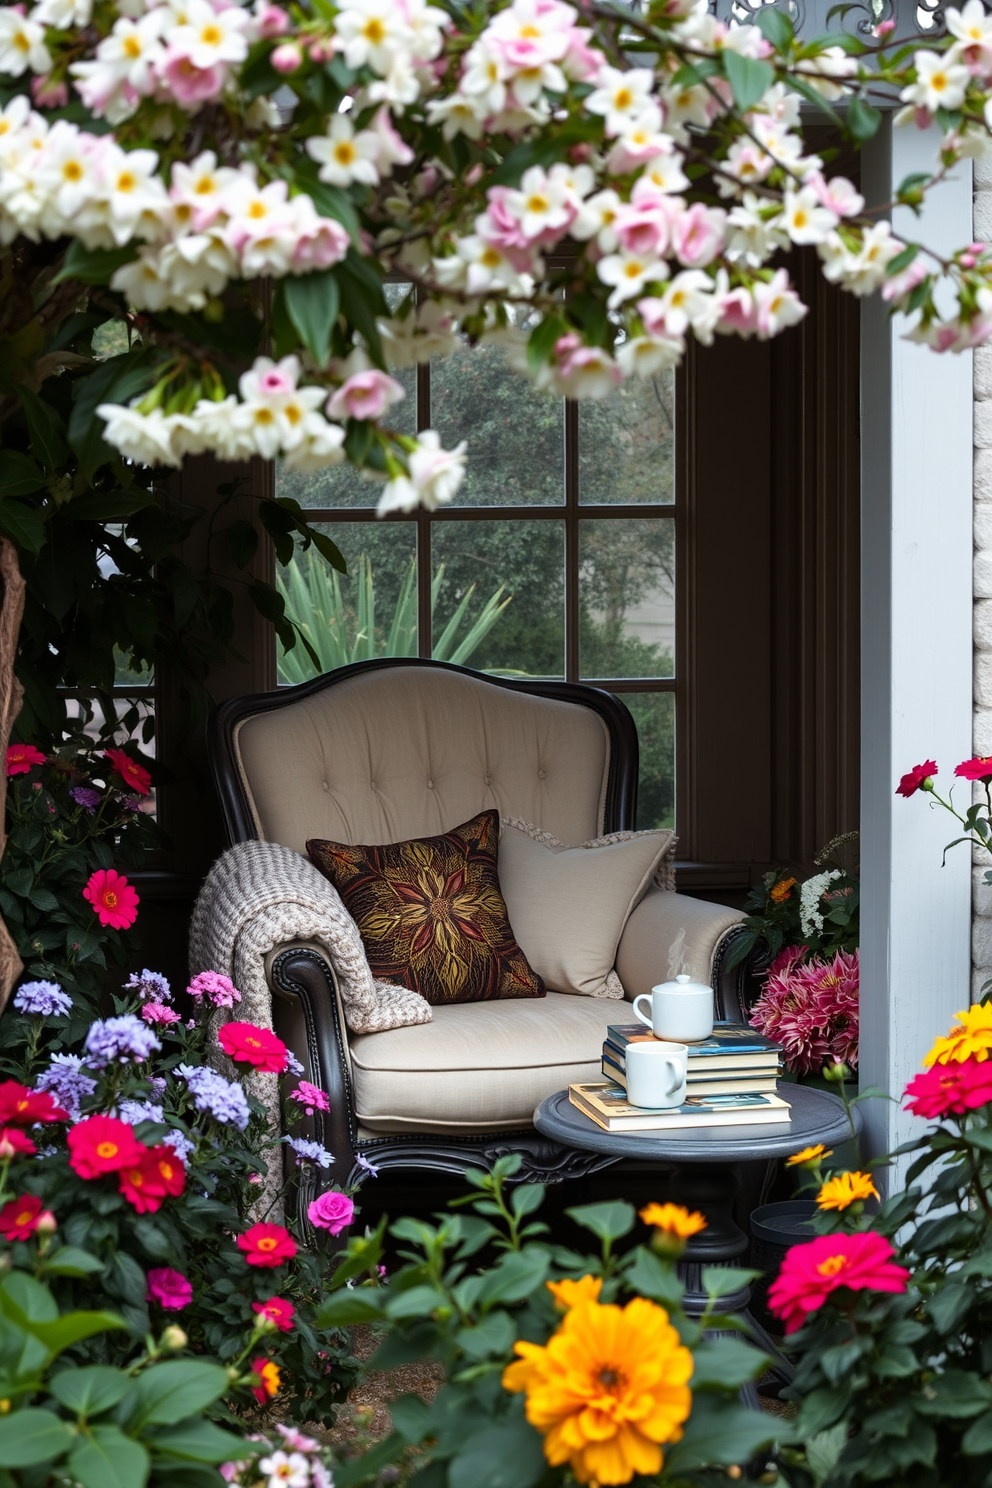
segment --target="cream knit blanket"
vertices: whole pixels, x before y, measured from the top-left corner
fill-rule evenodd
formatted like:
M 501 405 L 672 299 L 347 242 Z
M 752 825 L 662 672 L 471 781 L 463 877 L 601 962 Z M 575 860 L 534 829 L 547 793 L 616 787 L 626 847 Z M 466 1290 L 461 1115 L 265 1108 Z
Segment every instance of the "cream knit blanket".
M 407 988 L 375 980 L 370 971 L 359 932 L 335 888 L 308 859 L 280 844 L 254 841 L 233 845 L 214 863 L 203 884 L 193 912 L 190 935 L 190 965 L 193 976 L 208 969 L 229 975 L 243 996 L 235 1017 L 266 1027 L 272 1027 L 271 995 L 265 973 L 265 958 L 277 946 L 300 940 L 313 942 L 324 950 L 337 977 L 348 1027 L 354 1033 L 367 1033 L 432 1021 L 432 1011 L 425 999 Z

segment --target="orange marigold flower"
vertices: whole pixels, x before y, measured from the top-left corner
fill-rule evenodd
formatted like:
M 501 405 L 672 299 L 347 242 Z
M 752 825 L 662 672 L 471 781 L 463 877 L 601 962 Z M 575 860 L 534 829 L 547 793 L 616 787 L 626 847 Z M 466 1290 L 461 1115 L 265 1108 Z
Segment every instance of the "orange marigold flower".
M 679 1441 L 693 1402 L 689 1383 L 694 1363 L 663 1308 L 645 1298 L 636 1298 L 624 1307 L 588 1302 L 572 1307 L 545 1347 L 521 1341 L 514 1348 L 521 1357 L 504 1370 L 502 1385 L 511 1392 L 526 1392 L 526 1418 L 544 1437 L 544 1453 L 551 1466 L 567 1463 L 576 1479 L 582 1484 L 609 1485 L 628 1483 L 636 1474 L 657 1475 L 663 1464 L 662 1444 Z
M 786 1159 L 786 1165 L 796 1167 L 811 1164 L 819 1163 L 832 1155 L 832 1151 L 825 1148 L 823 1144 L 817 1144 L 805 1148 Z
M 563 1311 L 567 1311 L 573 1307 L 588 1302 L 597 1302 L 602 1288 L 602 1278 L 587 1275 L 577 1280 L 566 1279 L 556 1282 L 549 1281 L 545 1284 L 553 1296 L 558 1307 Z
M 923 1061 L 924 1066 L 961 1062 L 972 1056 L 981 1063 L 989 1059 L 992 1049 L 992 1005 L 976 1004 L 956 1014 L 957 1026 L 953 1025 L 946 1037 L 938 1037 Z
M 770 892 L 770 897 L 774 903 L 782 903 L 789 898 L 794 887 L 797 881 L 795 877 L 789 877 L 775 885 Z
M 269 1399 L 277 1394 L 281 1384 L 281 1378 L 279 1366 L 271 1360 L 266 1360 L 264 1356 L 252 1360 L 252 1372 L 259 1382 L 257 1386 L 252 1387 L 251 1391 L 260 1405 L 265 1405 Z
M 704 1215 L 696 1211 L 690 1212 L 685 1207 L 670 1203 L 661 1204 L 651 1203 L 639 1212 L 643 1222 L 681 1239 L 687 1239 L 698 1233 L 707 1227 L 707 1221 Z
M 872 1196 L 878 1199 L 879 1195 L 869 1174 L 858 1171 L 840 1174 L 828 1179 L 822 1186 L 817 1197 L 817 1203 L 821 1209 L 833 1209 L 841 1211 L 849 1207 L 852 1203 L 865 1200 Z

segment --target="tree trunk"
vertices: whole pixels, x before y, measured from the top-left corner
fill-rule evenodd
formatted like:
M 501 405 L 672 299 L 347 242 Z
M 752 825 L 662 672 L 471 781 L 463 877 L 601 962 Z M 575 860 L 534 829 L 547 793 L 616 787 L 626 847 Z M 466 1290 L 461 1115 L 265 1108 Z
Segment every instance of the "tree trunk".
M 0 539 L 0 761 L 4 760 L 12 726 L 21 708 L 22 688 L 14 673 L 15 662 L 20 625 L 24 607 L 25 584 L 19 570 L 15 547 L 5 539 Z M 10 933 L 0 916 L 0 1013 L 24 967 Z M 6 845 L 5 819 L 7 780 L 6 771 L 0 768 L 0 858 Z

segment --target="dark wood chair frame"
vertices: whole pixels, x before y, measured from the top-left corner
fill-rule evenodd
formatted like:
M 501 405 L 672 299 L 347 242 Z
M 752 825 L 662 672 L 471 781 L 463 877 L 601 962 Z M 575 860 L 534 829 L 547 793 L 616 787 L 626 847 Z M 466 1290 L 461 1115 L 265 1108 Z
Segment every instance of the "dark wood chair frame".
M 380 1168 L 419 1168 L 457 1176 L 469 1165 L 489 1170 L 500 1156 L 518 1152 L 523 1159 L 516 1181 L 556 1182 L 585 1175 L 618 1161 L 614 1156 L 571 1149 L 541 1136 L 532 1128 L 447 1138 L 433 1133 L 388 1135 L 359 1139 L 337 996 L 324 960 L 312 950 L 292 949 L 280 953 L 273 962 L 274 1024 L 279 1028 L 279 1002 L 303 1020 L 309 1065 L 329 1101 L 330 1112 L 314 1114 L 311 1134 L 335 1155 L 336 1178 L 347 1186 L 360 1183 L 364 1174 L 358 1156 Z M 638 742 L 634 721 L 624 704 L 606 691 L 571 682 L 495 678 L 447 663 L 415 658 L 384 658 L 353 664 L 298 685 L 228 700 L 217 707 L 210 719 L 210 763 L 230 844 L 256 839 L 256 831 L 234 748 L 235 730 L 242 720 L 278 709 L 323 692 L 364 673 L 412 668 L 441 670 L 468 676 L 495 687 L 589 707 L 603 719 L 610 738 L 610 760 L 604 807 L 604 833 L 634 829 L 638 774 Z M 720 1017 L 740 1017 L 746 1003 L 747 964 L 727 968 L 727 954 L 734 937 L 734 931 L 722 941 L 712 979 Z M 301 1171 L 300 1206 L 305 1209 L 311 1185 L 306 1167 Z

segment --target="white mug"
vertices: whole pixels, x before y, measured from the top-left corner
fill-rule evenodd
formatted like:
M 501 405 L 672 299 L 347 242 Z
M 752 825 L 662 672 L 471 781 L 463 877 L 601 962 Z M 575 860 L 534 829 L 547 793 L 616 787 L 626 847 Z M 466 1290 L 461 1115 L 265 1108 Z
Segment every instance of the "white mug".
M 631 1105 L 659 1109 L 680 1107 L 685 1101 L 688 1051 L 686 1044 L 665 1041 L 647 1042 L 630 1042 L 625 1049 L 627 1098 Z
M 707 984 L 693 982 L 687 974 L 680 974 L 672 981 L 656 985 L 650 994 L 640 994 L 632 1003 L 634 1013 L 640 1022 L 651 1028 L 657 1038 L 693 1043 L 708 1039 L 713 1033 L 713 989 Z M 650 1014 L 645 1013 L 638 1005 L 643 1002 L 650 1002 Z

